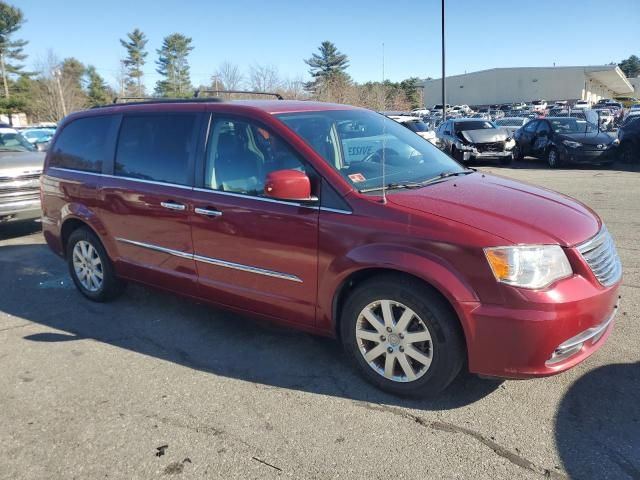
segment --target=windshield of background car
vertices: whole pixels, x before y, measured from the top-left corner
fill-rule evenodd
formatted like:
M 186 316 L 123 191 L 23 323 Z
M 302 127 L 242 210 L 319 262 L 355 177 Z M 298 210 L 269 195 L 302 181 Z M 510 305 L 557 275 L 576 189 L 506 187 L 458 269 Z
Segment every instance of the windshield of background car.
M 35 151 L 34 147 L 19 133 L 0 133 L 0 151 Z
M 464 131 L 477 130 L 488 129 L 492 129 L 496 128 L 495 125 L 488 121 L 467 121 L 463 122 L 454 122 L 454 130 L 456 133 Z
M 381 115 L 365 110 L 338 110 L 280 114 L 276 116 L 296 133 L 330 165 L 358 190 L 367 190 L 382 185 L 383 169 L 385 174 L 384 184 L 395 183 L 422 182 L 436 177 L 443 172 L 460 172 L 464 170 L 461 166 L 429 142 L 398 123 Z M 382 161 L 384 156 L 384 170 Z
M 554 132 L 562 134 L 580 133 L 597 131 L 597 127 L 586 121 L 571 117 L 566 118 L 554 119 L 549 119 Z
M 419 121 L 412 121 L 408 122 L 405 122 L 408 124 L 409 128 L 415 132 L 425 132 L 429 130 L 428 125 L 423 122 Z

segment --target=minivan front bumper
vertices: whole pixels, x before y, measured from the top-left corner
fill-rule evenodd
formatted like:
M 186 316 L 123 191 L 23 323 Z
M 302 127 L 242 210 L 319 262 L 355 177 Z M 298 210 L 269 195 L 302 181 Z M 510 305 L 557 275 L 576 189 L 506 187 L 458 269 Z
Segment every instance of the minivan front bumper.
M 473 331 L 467 331 L 467 339 L 470 371 L 484 376 L 519 379 L 553 375 L 569 369 L 586 359 L 604 344 L 613 327 L 615 312 L 619 309 L 618 282 L 610 288 L 597 287 L 583 277 L 578 275 L 559 282 L 554 288 L 544 292 L 525 291 L 509 287 L 511 299 L 503 305 L 466 304 L 464 308 L 467 325 L 473 325 Z

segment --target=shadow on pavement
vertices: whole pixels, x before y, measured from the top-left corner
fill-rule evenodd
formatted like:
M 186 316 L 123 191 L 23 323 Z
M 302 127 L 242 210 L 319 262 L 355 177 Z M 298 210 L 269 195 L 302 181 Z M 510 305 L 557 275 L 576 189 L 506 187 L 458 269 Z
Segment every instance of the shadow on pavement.
M 570 170 L 591 170 L 600 171 L 623 172 L 640 172 L 640 163 L 623 163 L 618 161 L 611 165 L 572 164 L 565 164 L 556 169 L 550 169 L 547 163 L 544 159 L 538 159 L 531 157 L 527 157 L 521 160 L 515 161 L 509 165 L 500 165 L 499 162 L 489 160 L 475 161 L 468 165 L 472 167 L 491 167 L 499 169 L 525 169 L 548 170 L 551 176 L 555 171 Z
M 469 375 L 461 375 L 445 393 L 432 400 L 418 399 L 403 399 L 383 393 L 363 381 L 348 363 L 336 341 L 273 326 L 189 300 L 130 284 L 126 294 L 114 302 L 106 304 L 91 303 L 78 293 L 68 275 L 65 262 L 51 253 L 44 244 L 0 246 L 0 306 L 0 311 L 61 331 L 26 335 L 23 340 L 30 342 L 55 342 L 91 339 L 213 374 L 280 388 L 292 389 L 370 402 L 428 410 L 445 410 L 467 405 L 485 397 L 498 388 L 502 382 L 485 380 Z
M 23 221 L 10 222 L 4 223 L 0 223 L 0 240 L 6 240 L 16 238 L 33 234 L 41 231 L 42 227 L 39 220 L 25 220 Z
M 640 362 L 635 363 L 608 365 L 589 372 L 576 381 L 562 400 L 556 418 L 555 434 L 558 451 L 569 477 L 577 479 L 640 479 Z

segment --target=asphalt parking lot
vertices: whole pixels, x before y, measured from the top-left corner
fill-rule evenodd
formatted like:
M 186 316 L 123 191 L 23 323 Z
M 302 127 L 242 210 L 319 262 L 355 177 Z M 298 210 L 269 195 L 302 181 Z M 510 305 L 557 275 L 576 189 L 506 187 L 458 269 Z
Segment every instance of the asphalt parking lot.
M 370 388 L 347 364 L 335 342 L 267 325 L 131 284 L 126 295 L 111 304 L 93 304 L 74 290 L 64 263 L 47 250 L 37 223 L 0 225 L 0 479 L 192 478 L 350 478 L 534 479 L 640 479 L 640 246 L 640 169 L 624 166 L 547 170 L 540 162 L 524 161 L 505 169 L 486 164 L 482 169 L 558 190 L 588 204 L 603 217 L 617 243 L 625 272 L 622 304 L 613 333 L 604 348 L 574 370 L 548 379 L 496 382 L 462 375 L 444 395 L 434 400 L 403 400 Z

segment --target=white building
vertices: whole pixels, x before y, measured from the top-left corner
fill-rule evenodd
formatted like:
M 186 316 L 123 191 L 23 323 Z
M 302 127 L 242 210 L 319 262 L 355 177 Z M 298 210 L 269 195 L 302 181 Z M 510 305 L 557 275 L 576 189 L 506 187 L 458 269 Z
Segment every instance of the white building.
M 634 88 L 621 70 L 615 65 L 596 66 L 495 68 L 461 75 L 446 77 L 446 104 L 486 105 L 519 102 L 529 102 L 536 99 L 543 99 L 548 101 L 565 100 L 573 101 L 578 99 L 596 101 L 600 98 L 634 94 Z M 424 81 L 424 99 L 427 106 L 442 103 L 442 79 Z

